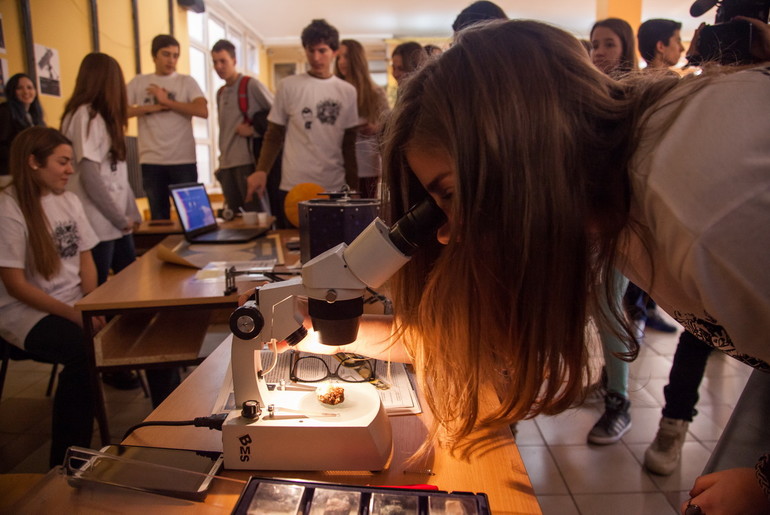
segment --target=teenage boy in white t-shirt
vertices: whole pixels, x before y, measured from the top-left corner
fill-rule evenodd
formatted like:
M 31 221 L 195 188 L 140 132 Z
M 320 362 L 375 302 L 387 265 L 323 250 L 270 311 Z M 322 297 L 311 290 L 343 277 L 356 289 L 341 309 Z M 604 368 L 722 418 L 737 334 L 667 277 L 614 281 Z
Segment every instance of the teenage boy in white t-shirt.
M 256 193 L 261 196 L 265 189 L 267 175 L 283 144 L 282 176 L 279 193 L 281 207 L 287 192 L 300 183 L 315 183 L 330 191 L 338 191 L 346 184 L 352 189 L 358 189 L 358 180 L 355 150 L 356 130 L 358 119 L 356 90 L 352 85 L 333 75 L 331 66 L 339 47 L 339 32 L 324 20 L 315 20 L 303 30 L 301 38 L 309 66 L 307 73 L 287 77 L 280 83 L 268 120 L 269 124 L 255 172 L 248 177 L 247 201 Z
M 127 85 L 128 103 L 128 117 L 138 116 L 138 142 L 144 189 L 147 195 L 152 219 L 170 219 L 169 184 L 197 181 L 196 153 L 191 120 L 193 116 L 208 118 L 207 103 L 203 93 L 193 77 L 175 72 L 180 50 L 179 42 L 170 35 L 158 35 L 153 39 L 151 49 L 155 67 L 155 73 L 135 76 Z

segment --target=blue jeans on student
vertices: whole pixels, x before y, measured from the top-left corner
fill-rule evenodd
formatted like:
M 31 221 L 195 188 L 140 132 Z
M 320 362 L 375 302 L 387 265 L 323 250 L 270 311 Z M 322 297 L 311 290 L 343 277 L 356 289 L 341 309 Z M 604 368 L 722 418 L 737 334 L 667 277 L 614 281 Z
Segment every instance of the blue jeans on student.
M 608 302 L 613 302 L 615 312 L 622 313 L 623 307 L 623 293 L 629 284 L 628 279 L 615 269 L 613 269 L 613 299 L 607 299 L 602 290 L 599 300 L 599 307 L 608 326 L 603 323 L 598 326 L 599 334 L 605 361 L 605 368 L 607 375 L 607 391 L 617 393 L 628 399 L 629 363 L 619 358 L 614 354 L 627 352 L 626 344 L 617 335 L 622 333 L 622 327 L 613 315 Z
M 247 191 L 247 177 L 254 172 L 254 164 L 249 164 L 230 168 L 220 169 L 215 172 L 215 177 L 220 183 L 226 204 L 236 215 L 242 207 L 245 211 L 263 211 L 258 198 L 253 198 L 250 202 L 245 202 L 245 198 Z
M 279 229 L 284 229 L 293 228 L 293 226 L 286 217 L 284 205 L 288 192 L 284 190 L 278 189 L 277 192 L 276 199 L 278 207 L 277 211 L 273 212 L 273 215 L 276 219 L 275 227 Z
M 91 382 L 82 328 L 70 320 L 54 315 L 48 315 L 42 319 L 31 329 L 24 342 L 25 350 L 41 361 L 63 364 L 63 368 L 59 374 L 57 388 L 54 396 L 52 417 L 51 444 L 49 463 L 51 467 L 62 464 L 66 450 L 70 446 L 90 447 L 93 428 L 96 397 Z
M 698 389 L 703 377 L 708 358 L 714 348 L 695 337 L 691 332 L 685 330 L 680 336 L 669 377 L 669 383 L 664 388 L 664 394 L 666 403 L 662 411 L 664 417 L 691 422 L 697 413 L 695 407 L 699 398 Z
M 141 164 L 143 187 L 147 196 L 152 219 L 170 219 L 169 185 L 182 183 L 197 182 L 197 163 L 166 165 L 150 164 Z
M 91 251 L 97 270 L 97 280 L 99 285 L 103 284 L 107 279 L 111 270 L 116 274 L 136 260 L 136 255 L 133 234 L 127 234 L 122 237 L 114 240 L 103 241 L 96 245 Z

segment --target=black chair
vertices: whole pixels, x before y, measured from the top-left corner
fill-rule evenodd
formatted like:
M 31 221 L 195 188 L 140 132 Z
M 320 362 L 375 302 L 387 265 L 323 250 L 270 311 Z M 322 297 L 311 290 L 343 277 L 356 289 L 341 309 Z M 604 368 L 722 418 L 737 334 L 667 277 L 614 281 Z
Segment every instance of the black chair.
M 9 364 L 11 360 L 15 361 L 30 360 L 46 363 L 51 363 L 49 362 L 41 359 L 0 338 L 0 355 L 2 358 L 2 363 L 0 366 L 0 400 L 2 397 L 3 390 Z M 51 396 L 58 369 L 58 363 L 52 363 L 53 366 L 46 392 L 46 396 Z

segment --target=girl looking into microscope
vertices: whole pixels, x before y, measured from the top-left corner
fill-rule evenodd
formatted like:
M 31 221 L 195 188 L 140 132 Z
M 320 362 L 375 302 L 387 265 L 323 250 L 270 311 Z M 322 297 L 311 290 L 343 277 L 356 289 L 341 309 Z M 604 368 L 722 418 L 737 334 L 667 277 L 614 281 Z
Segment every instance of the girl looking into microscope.
M 409 207 L 430 195 L 449 218 L 433 245 L 422 247 L 392 279 L 395 316 L 364 324 L 354 344 L 323 349 L 300 342 L 300 349 L 329 353 L 341 351 L 413 362 L 434 420 L 427 446 L 436 441 L 467 457 L 488 442 L 489 430 L 542 414 L 557 414 L 583 399 L 590 381 L 588 323 L 610 315 L 622 328 L 630 359 L 639 351 L 631 328 L 621 313 L 601 314 L 600 299 L 613 306 L 614 267 L 652 295 L 663 309 L 701 339 L 755 368 L 770 369 L 770 275 L 766 271 L 770 234 L 770 118 L 753 116 L 759 106 L 770 105 L 770 67 L 760 67 L 733 73 L 633 83 L 618 82 L 595 68 L 578 39 L 559 29 L 534 21 L 504 21 L 462 30 L 452 47 L 405 82 L 386 128 L 383 166 L 389 187 L 391 220 L 399 220 Z M 729 469 L 699 478 L 689 495 L 701 514 L 769 512 L 768 461 L 765 455 L 755 468 Z M 500 405 L 490 410 L 481 400 L 490 387 L 499 394 Z

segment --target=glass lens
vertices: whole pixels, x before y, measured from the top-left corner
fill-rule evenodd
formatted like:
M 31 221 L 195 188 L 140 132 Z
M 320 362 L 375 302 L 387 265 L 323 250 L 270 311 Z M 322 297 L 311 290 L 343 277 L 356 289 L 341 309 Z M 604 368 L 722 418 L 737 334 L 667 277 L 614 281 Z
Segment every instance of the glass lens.
M 321 381 L 329 376 L 329 370 L 323 359 L 315 356 L 304 356 L 296 360 L 292 368 L 292 380 L 303 382 L 316 382 Z
M 370 360 L 354 359 L 349 359 L 341 361 L 336 373 L 340 380 L 348 382 L 364 382 L 370 380 L 373 376 L 372 364 L 371 364 Z

